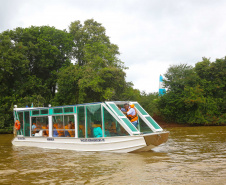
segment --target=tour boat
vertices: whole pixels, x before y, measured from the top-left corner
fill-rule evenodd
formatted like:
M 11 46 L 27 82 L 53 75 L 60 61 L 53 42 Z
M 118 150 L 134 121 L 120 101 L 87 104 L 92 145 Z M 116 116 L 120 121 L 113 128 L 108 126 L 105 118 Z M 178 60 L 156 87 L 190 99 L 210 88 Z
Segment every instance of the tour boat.
M 38 147 L 50 149 L 59 149 L 80 151 L 105 152 L 115 152 L 119 153 L 148 151 L 157 146 L 167 141 L 169 135 L 169 131 L 164 131 L 146 111 L 141 106 L 138 102 L 110 101 L 105 102 L 91 103 L 64 106 L 50 107 L 40 107 L 18 108 L 15 105 L 14 112 L 14 117 L 16 132 L 16 136 L 11 143 L 16 146 L 21 146 Z M 137 127 L 134 126 L 120 108 L 126 103 L 135 108 L 138 118 L 138 123 Z

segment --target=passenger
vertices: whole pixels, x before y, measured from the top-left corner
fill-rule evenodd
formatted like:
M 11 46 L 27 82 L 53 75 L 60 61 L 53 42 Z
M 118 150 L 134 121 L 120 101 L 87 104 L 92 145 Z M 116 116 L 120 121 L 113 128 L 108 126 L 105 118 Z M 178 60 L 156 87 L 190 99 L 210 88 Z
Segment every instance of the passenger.
M 49 135 L 49 124 L 47 124 L 46 128 L 47 130 L 46 131 L 48 137 Z
M 32 135 L 34 136 L 36 132 L 36 123 L 32 123 Z
M 116 125 L 115 122 L 113 122 L 110 118 L 105 124 L 105 132 L 108 136 L 109 135 L 108 132 L 110 132 L 110 135 L 115 134 L 117 133 L 116 129 Z
M 56 122 L 53 126 L 54 130 L 53 131 L 53 137 L 58 137 L 58 131 L 57 133 L 58 125 Z
M 126 103 L 123 105 L 123 109 L 122 107 L 121 110 L 126 116 L 127 114 L 128 109 L 130 109 L 130 107 L 128 103 Z
M 35 130 L 36 126 L 36 123 L 33 123 L 32 126 L 32 130 Z
M 41 128 L 41 124 L 38 120 L 37 123 L 32 123 L 36 125 L 32 127 L 34 128 L 34 129 L 32 133 L 33 133 L 34 136 L 36 134 L 34 133 L 39 133 L 39 132 Z
M 68 128 L 72 130 L 69 130 L 69 133 L 71 137 L 75 137 L 75 129 L 74 131 L 75 127 L 75 126 L 73 122 L 71 121 L 69 121 L 70 127 Z
M 126 114 L 127 117 L 136 128 L 138 124 L 138 118 L 137 113 L 134 107 L 134 105 L 129 106 L 129 105 L 127 102 L 125 105 L 124 103 L 124 106 L 125 110 L 127 111 L 122 113 Z
M 69 130 L 67 129 L 70 129 L 71 125 L 70 127 L 70 123 L 69 121 L 68 125 L 65 126 L 65 137 L 71 137 L 70 133 L 69 135 Z
M 58 123 L 58 128 L 57 133 L 58 131 L 58 137 L 63 137 L 64 135 L 64 133 L 63 128 L 64 130 L 63 125 L 60 121 L 60 123 Z
M 43 136 L 46 137 L 48 137 L 49 132 L 48 134 L 47 132 L 48 126 L 49 125 L 45 126 L 44 122 L 42 125 L 43 132 Z
M 38 121 L 37 120 L 36 127 L 36 133 L 38 133 L 40 131 L 41 127 L 41 123 Z
M 118 106 L 119 110 L 121 110 L 124 114 L 126 111 L 126 104 L 127 104 L 126 102 L 123 106 L 123 107 L 122 109 L 120 105 Z M 129 104 L 128 103 L 128 105 L 129 105 Z
M 102 134 L 102 130 L 99 126 L 101 125 L 100 121 L 94 121 L 94 124 L 91 126 L 95 127 L 93 129 L 93 135 L 96 139 L 97 138 L 104 136 Z
M 74 131 L 72 129 L 72 121 L 69 121 L 68 125 L 65 126 L 65 129 L 67 129 L 67 131 L 65 131 L 65 137 L 75 137 Z
M 72 129 L 75 129 L 75 125 L 71 120 L 70 122 L 72 126 Z

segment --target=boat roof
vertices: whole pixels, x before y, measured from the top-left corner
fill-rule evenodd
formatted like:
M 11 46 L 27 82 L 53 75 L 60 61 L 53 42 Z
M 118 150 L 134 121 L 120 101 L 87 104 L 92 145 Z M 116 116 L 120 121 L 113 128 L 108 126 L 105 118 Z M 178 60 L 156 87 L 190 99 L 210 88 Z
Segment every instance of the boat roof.
M 86 105 L 99 104 L 104 102 L 94 102 L 92 103 L 86 103 L 82 104 L 68 105 L 59 106 L 49 107 L 28 107 L 18 108 L 14 108 L 14 110 L 18 111 L 27 110 L 42 109 L 46 109 L 57 108 L 68 107 L 81 106 Z
M 70 107 L 80 106 L 91 105 L 104 103 L 107 102 L 105 103 L 110 102 L 114 102 L 116 105 L 123 104 L 131 102 L 132 101 L 104 101 L 106 102 L 101 102 L 85 103 L 81 104 L 69 105 L 58 106 L 50 107 L 28 107 L 18 108 L 14 108 L 14 111 L 22 111 L 27 110 L 42 109 L 50 109 L 55 108 Z M 133 100 L 132 102 L 134 102 Z

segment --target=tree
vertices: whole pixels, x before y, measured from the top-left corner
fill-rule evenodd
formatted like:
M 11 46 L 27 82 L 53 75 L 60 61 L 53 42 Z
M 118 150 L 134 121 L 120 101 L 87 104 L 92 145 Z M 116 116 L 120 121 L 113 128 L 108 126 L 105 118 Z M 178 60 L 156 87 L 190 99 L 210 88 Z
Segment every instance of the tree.
M 196 73 L 197 73 L 200 78 L 200 83 L 199 83 L 202 89 L 204 89 L 205 105 L 203 108 L 203 112 L 208 123 L 220 124 L 225 123 L 226 117 L 226 57 L 225 57 L 221 59 L 216 59 L 216 61 L 214 62 L 210 62 L 210 60 L 206 58 L 203 58 L 203 61 L 196 63 L 195 68 Z
M 182 65 L 174 66 L 170 67 L 165 75 L 167 79 L 165 80 L 165 84 L 168 89 L 166 94 L 159 99 L 158 104 L 158 108 L 161 114 L 166 120 L 174 122 L 207 125 L 216 125 L 225 123 L 226 118 L 225 109 L 225 97 L 225 85 L 226 64 L 225 59 L 218 59 L 214 62 L 211 63 L 209 59 L 203 58 L 203 61 L 196 63 L 195 69 L 194 67 L 181 64 Z
M 141 92 L 141 97 L 139 102 L 144 109 L 152 116 L 155 114 L 158 114 L 157 104 L 158 100 L 158 93 L 150 93 L 148 94 L 144 92 Z
M 109 38 L 106 34 L 106 30 L 101 24 L 97 22 L 92 19 L 89 19 L 84 22 L 84 25 L 81 24 L 80 21 L 73 21 L 69 27 L 69 30 L 74 39 L 74 42 L 76 46 L 73 51 L 73 55 L 76 62 L 79 66 L 82 66 L 86 64 L 91 64 L 94 68 L 98 66 L 97 70 L 100 67 L 114 66 L 116 67 L 123 68 L 123 64 L 118 58 L 119 54 L 119 49 L 117 45 L 111 43 Z
M 62 69 L 59 74 L 58 85 L 58 92 L 53 102 L 56 104 L 74 104 L 79 103 L 100 101 L 109 100 L 119 100 L 121 94 L 125 91 L 128 86 L 127 82 L 125 80 L 126 75 L 124 71 L 125 67 L 118 57 L 119 55 L 118 46 L 111 43 L 109 38 L 106 34 L 105 29 L 101 24 L 97 22 L 92 19 L 85 21 L 83 26 L 79 21 L 72 22 L 69 28 L 70 32 L 73 36 L 75 47 L 72 54 L 75 61 L 75 64 Z M 62 99 L 67 93 L 65 100 Z
M 61 70 L 58 75 L 59 75 L 57 83 L 58 85 L 58 92 L 55 97 L 53 104 L 57 105 L 68 104 L 75 104 L 87 102 L 96 102 L 108 100 L 120 100 L 122 94 L 126 91 L 127 87 L 127 83 L 125 80 L 125 72 L 121 69 L 114 67 L 107 67 L 99 69 L 97 73 L 93 68 L 87 66 L 85 67 L 79 67 L 81 66 L 71 64 L 71 65 Z
M 7 123 L 12 123 L 12 115 L 13 105 L 24 106 L 34 104 L 34 106 L 41 106 L 50 102 L 54 105 L 72 104 L 97 101 L 112 100 L 126 100 L 139 98 L 140 94 L 139 90 L 133 89 L 133 85 L 125 80 L 126 76 L 124 64 L 119 58 L 119 49 L 117 45 L 111 43 L 104 27 L 99 23 L 91 19 L 85 21 L 83 26 L 79 21 L 72 22 L 69 28 L 69 34 L 64 30 L 58 30 L 53 27 L 45 26 L 38 27 L 32 26 L 28 28 L 17 28 L 14 30 L 8 30 L 0 34 L 0 81 L 1 85 L 0 92 L 0 128 L 7 127 Z M 57 85 L 59 91 L 55 94 Z
M 187 85 L 192 86 L 196 85 L 198 82 L 198 76 L 197 76 L 193 67 L 186 64 L 182 64 L 178 65 L 174 65 L 169 68 L 164 76 L 166 77 L 164 80 L 165 87 L 166 87 L 169 92 L 182 92 Z
M 74 46 L 73 37 L 65 31 L 58 30 L 53 27 L 46 26 L 38 27 L 31 26 L 30 28 L 17 28 L 14 30 L 3 31 L 0 35 L 0 82 L 1 86 L 0 93 L 0 102 L 2 106 L 1 114 L 4 118 L 1 124 L 2 128 L 12 121 L 12 110 L 13 104 L 19 104 L 23 102 L 23 106 L 27 105 L 30 102 L 29 97 L 40 97 L 46 101 L 43 103 L 48 103 L 55 94 L 55 89 L 57 78 L 57 74 L 60 68 L 64 66 L 68 66 L 70 63 L 71 52 Z

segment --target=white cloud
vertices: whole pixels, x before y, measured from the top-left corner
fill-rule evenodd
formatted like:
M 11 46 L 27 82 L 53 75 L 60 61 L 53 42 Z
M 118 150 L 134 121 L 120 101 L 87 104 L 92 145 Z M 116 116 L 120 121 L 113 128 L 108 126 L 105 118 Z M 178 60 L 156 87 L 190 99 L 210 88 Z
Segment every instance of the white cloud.
M 79 20 L 82 22 L 87 19 L 93 18 L 97 21 L 103 24 L 107 31 L 107 35 L 110 36 L 112 42 L 118 45 L 121 53 L 120 57 L 125 64 L 130 69 L 126 71 L 128 81 L 133 81 L 135 88 L 149 92 L 158 91 L 158 80 L 160 74 L 164 74 L 169 66 L 174 64 L 187 63 L 192 65 L 201 60 L 203 56 L 214 59 L 226 56 L 226 21 L 226 1 L 220 0 L 216 1 L 210 0 L 201 1 L 193 0 L 148 0 L 132 1 L 110 0 L 106 1 L 96 0 L 50 0 L 46 1 L 42 0 L 37 1 L 35 0 L 7 0 L 9 1 L 0 0 L 1 4 L 0 11 L 0 23 L 1 21 L 0 31 L 11 29 L 18 27 L 28 27 L 31 25 L 39 26 L 44 25 L 54 26 L 59 29 L 67 29 L 69 25 L 72 21 Z

